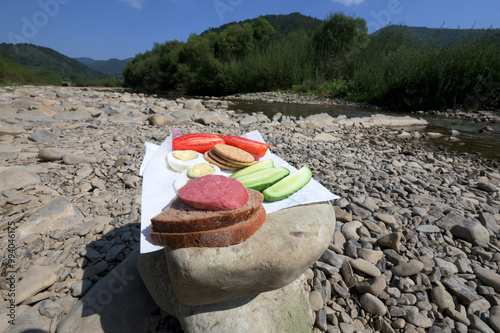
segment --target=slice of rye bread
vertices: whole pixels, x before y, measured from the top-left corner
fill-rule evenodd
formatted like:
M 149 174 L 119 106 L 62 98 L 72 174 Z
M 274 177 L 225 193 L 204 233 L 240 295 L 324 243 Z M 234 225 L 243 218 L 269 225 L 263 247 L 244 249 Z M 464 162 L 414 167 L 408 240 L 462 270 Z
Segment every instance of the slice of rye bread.
M 235 171 L 236 171 L 242 168 L 243 167 L 236 167 L 225 165 L 227 164 L 220 163 L 215 160 L 209 155 L 209 151 L 208 151 L 204 153 L 204 158 L 210 163 L 216 165 L 220 168 L 224 170 Z
M 240 162 L 228 159 L 228 158 L 218 155 L 218 153 L 213 149 L 209 151 L 208 150 L 208 155 L 213 159 L 217 161 L 226 165 L 242 168 L 254 164 L 254 162 Z
M 213 149 L 217 155 L 227 160 L 228 160 L 240 163 L 253 163 L 254 159 L 253 155 L 242 149 L 230 145 L 224 144 L 216 144 Z
M 223 228 L 239 222 L 248 218 L 259 208 L 263 201 L 263 195 L 258 191 L 247 189 L 249 198 L 246 204 L 239 208 L 225 211 L 206 211 L 193 208 L 186 204 L 182 199 L 176 198 L 171 205 L 166 208 L 159 214 L 151 219 L 153 232 L 176 233 L 180 233 L 202 231 Z
M 167 246 L 176 248 L 191 247 L 225 247 L 239 243 L 253 236 L 266 220 L 266 212 L 261 204 L 258 210 L 251 216 L 247 219 L 227 227 L 223 228 L 197 232 L 177 233 L 170 233 L 150 232 L 151 240 L 153 244 L 161 246 Z

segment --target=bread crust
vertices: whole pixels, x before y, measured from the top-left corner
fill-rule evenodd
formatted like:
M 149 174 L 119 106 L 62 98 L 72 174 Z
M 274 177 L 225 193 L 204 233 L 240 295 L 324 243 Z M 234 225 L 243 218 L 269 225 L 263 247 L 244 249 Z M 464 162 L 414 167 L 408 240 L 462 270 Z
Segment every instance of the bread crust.
M 247 219 L 224 228 L 194 232 L 178 233 L 172 233 L 150 232 L 151 240 L 153 244 L 161 246 L 167 246 L 176 248 L 191 247 L 225 247 L 239 243 L 253 236 L 257 231 L 266 222 L 266 211 L 261 204 L 256 212 Z
M 246 204 L 239 208 L 227 211 L 201 211 L 193 208 L 188 205 L 180 198 L 175 199 L 170 206 L 166 208 L 159 214 L 151 219 L 153 232 L 172 233 L 181 233 L 203 231 L 215 229 L 224 228 L 249 218 L 253 214 L 255 213 L 263 201 L 263 195 L 258 191 L 247 189 L 249 199 Z

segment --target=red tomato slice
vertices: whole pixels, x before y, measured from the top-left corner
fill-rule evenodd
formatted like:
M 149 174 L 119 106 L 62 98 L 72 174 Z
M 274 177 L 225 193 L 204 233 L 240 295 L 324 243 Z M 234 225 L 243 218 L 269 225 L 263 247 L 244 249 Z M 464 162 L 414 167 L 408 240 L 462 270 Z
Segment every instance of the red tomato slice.
M 174 150 L 193 150 L 198 152 L 203 153 L 213 148 L 217 144 L 221 144 L 225 143 L 222 135 L 206 133 L 193 133 L 180 136 L 172 140 L 172 145 Z
M 270 145 L 262 142 L 237 136 L 224 136 L 224 141 L 225 139 L 226 144 L 237 147 L 246 151 L 251 154 L 256 158 L 260 158 L 265 155 Z

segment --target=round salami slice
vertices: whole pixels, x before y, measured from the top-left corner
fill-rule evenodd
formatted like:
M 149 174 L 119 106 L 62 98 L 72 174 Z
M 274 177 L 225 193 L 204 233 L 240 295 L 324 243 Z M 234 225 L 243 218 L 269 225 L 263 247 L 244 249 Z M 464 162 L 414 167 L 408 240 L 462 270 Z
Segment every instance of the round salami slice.
M 242 184 L 235 179 L 220 175 L 208 175 L 193 180 L 189 182 L 178 191 L 178 195 L 185 203 L 194 208 L 201 210 L 215 211 L 236 209 L 246 204 L 249 198 L 248 192 Z

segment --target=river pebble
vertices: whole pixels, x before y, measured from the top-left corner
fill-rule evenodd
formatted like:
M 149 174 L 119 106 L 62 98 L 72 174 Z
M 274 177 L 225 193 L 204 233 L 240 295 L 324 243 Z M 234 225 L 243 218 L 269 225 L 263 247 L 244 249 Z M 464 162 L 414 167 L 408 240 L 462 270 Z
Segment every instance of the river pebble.
M 57 87 L 6 87 L 0 91 L 0 184 L 1 238 L 7 238 L 9 223 L 16 226 L 18 289 L 19 328 L 35 325 L 52 332 L 74 303 L 139 247 L 142 180 L 138 173 L 145 152 L 144 142 L 161 144 L 168 135 L 170 126 L 180 127 L 183 133 L 204 132 L 238 135 L 258 129 L 273 152 L 297 168 L 308 163 L 316 180 L 341 198 L 331 203 L 337 216 L 337 228 L 329 248 L 308 270 L 309 303 L 314 314 L 311 329 L 315 332 L 433 332 L 500 331 L 500 301 L 500 171 L 499 162 L 471 154 L 449 152 L 426 144 L 424 136 L 394 120 L 394 126 L 373 125 L 377 117 L 371 118 L 369 127 L 320 114 L 305 118 L 276 114 L 271 120 L 261 113 L 245 114 L 231 110 L 231 101 L 214 99 L 170 99 L 129 92 Z M 176 319 L 158 310 L 148 316 L 150 332 L 183 332 Z M 244 97 L 307 103 L 349 104 L 341 101 L 325 101 L 293 95 L 271 93 Z M 8 298 L 6 278 L 0 278 L 1 296 L 0 313 L 5 314 Z M 0 256 L 5 266 L 8 256 L 7 243 L 2 243 Z

